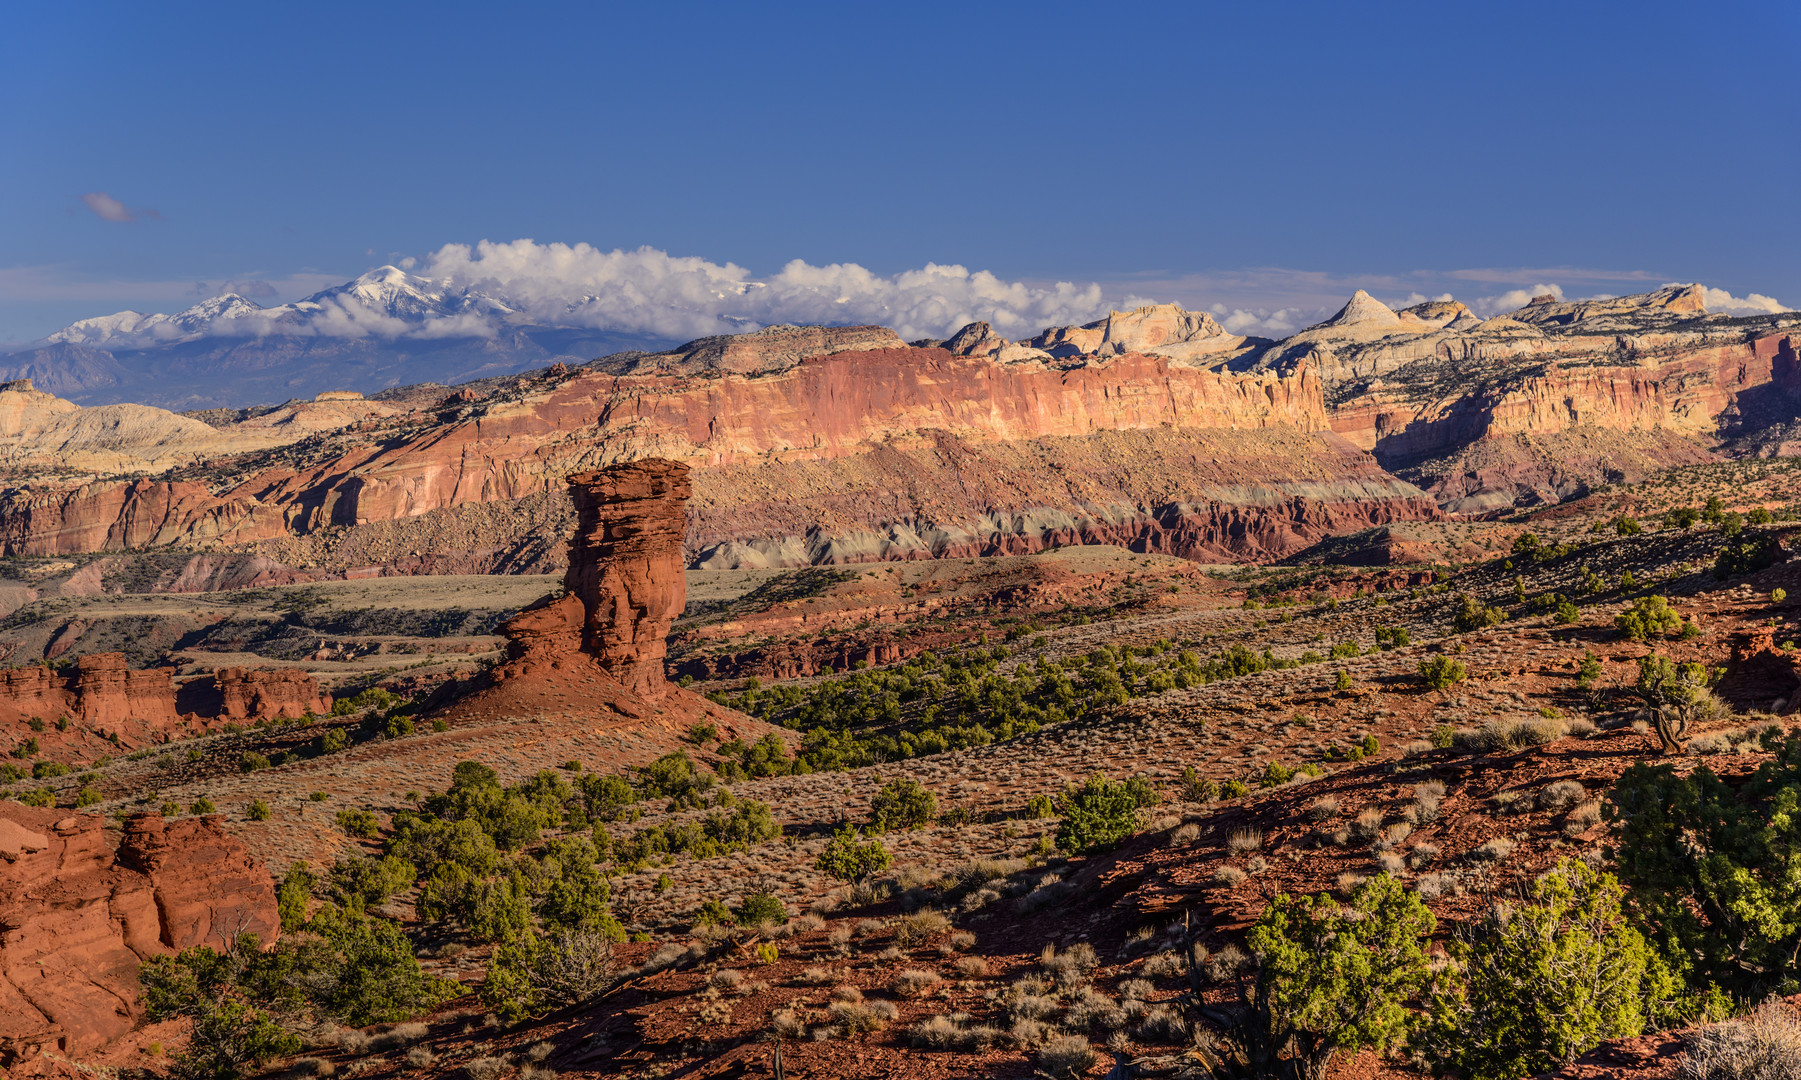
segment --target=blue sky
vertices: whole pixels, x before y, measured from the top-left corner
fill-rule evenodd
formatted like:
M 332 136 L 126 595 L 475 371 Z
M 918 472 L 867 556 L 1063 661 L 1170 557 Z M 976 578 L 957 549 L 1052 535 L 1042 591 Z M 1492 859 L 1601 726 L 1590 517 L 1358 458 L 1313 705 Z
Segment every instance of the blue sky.
M 880 276 L 951 263 L 1013 281 L 1099 283 L 1104 293 L 1258 312 L 1316 310 L 1362 285 L 1383 298 L 1450 293 L 1473 300 L 1554 283 L 1569 297 L 1688 281 L 1801 306 L 1801 100 L 1793 60 L 1801 48 L 1801 4 L 1732 4 L 635 4 L 13 5 L 0 43 L 0 340 L 26 341 L 80 317 L 126 308 L 173 311 L 230 283 L 268 304 L 452 243 L 533 241 L 666 251 L 773 275 L 789 262 L 855 263 Z

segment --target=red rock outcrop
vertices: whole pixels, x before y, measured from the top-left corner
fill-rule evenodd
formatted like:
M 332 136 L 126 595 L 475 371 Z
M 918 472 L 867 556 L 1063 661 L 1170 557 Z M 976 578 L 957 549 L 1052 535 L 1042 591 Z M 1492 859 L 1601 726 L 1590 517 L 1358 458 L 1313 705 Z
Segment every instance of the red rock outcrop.
M 307 714 L 324 715 L 330 712 L 332 699 L 329 694 L 322 693 L 316 680 L 310 673 L 294 670 L 254 670 L 232 667 L 218 670 L 213 677 L 220 699 L 217 716 L 228 719 L 299 718 Z
M 60 670 L 39 666 L 0 670 L 0 723 L 67 717 L 87 727 L 138 738 L 166 730 L 179 721 L 171 668 L 130 670 L 122 653 L 102 653 L 81 657 L 72 668 Z
M 508 662 L 489 673 L 486 685 L 444 707 L 437 715 L 447 720 L 509 718 L 576 711 L 676 724 L 712 714 L 716 709 L 704 699 L 667 683 L 664 667 L 669 629 L 686 604 L 686 584 L 682 561 L 683 505 L 689 495 L 688 468 L 677 461 L 647 459 L 571 475 L 568 482 L 579 513 L 562 594 L 546 597 L 499 627 L 508 642 Z
M 268 873 L 210 817 L 164 822 L 159 815 L 140 815 L 128 820 L 123 840 L 115 847 L 100 816 L 36 809 L 0 802 L 0 1059 L 18 1063 L 46 1050 L 85 1058 L 125 1035 L 141 1020 L 136 970 L 144 958 L 198 944 L 221 946 L 224 936 L 250 931 L 271 942 L 280 932 L 275 893 Z
M 651 459 L 569 477 L 578 518 L 564 586 L 583 605 L 581 648 L 631 691 L 647 698 L 659 698 L 667 687 L 663 664 L 670 627 L 685 607 L 686 593 L 683 553 L 685 530 L 684 507 L 691 493 L 687 467 L 677 462 Z

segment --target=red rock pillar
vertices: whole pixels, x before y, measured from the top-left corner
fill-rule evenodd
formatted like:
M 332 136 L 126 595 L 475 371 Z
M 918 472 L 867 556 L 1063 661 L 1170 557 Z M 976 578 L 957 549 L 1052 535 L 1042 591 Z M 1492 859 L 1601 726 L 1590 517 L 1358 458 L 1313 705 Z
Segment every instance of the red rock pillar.
M 578 515 L 565 582 L 566 590 L 583 605 L 582 649 L 635 694 L 649 698 L 659 697 L 668 690 L 664 669 L 668 634 L 675 618 L 684 610 L 686 595 L 682 549 L 685 532 L 685 503 L 691 492 L 687 465 L 663 459 L 645 459 L 567 478 Z

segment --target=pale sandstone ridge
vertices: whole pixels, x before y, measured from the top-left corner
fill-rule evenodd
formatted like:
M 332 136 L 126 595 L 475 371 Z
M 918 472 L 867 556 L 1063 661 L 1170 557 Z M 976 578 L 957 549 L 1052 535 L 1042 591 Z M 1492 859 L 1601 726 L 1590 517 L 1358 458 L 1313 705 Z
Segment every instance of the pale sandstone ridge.
M 1128 312 L 1110 312 L 1107 318 L 1081 326 L 1052 328 L 1032 340 L 1029 345 L 1060 357 L 1084 355 L 1118 355 L 1137 352 L 1187 361 L 1231 353 L 1247 342 L 1246 338 L 1226 332 L 1209 313 L 1188 311 L 1173 303 L 1143 306 Z
M 128 818 L 116 846 L 99 816 L 0 802 L 0 1001 L 0 1059 L 10 1068 L 31 1070 L 44 1052 L 91 1061 L 143 1021 L 136 968 L 146 958 L 197 945 L 224 946 L 228 936 L 252 932 L 268 943 L 280 934 L 274 885 L 265 869 L 210 816 L 165 822 L 158 814 L 139 814 Z
M 1658 468 L 1714 459 L 1732 441 L 1801 413 L 1801 387 L 1792 373 L 1798 317 L 1792 313 L 1737 320 L 1708 317 L 1701 287 L 1686 284 L 1635 296 L 1567 303 L 1542 295 L 1517 311 L 1477 323 L 1462 305 L 1437 301 L 1394 313 L 1360 291 L 1336 317 L 1264 350 L 1251 366 L 1275 371 L 1294 364 L 1312 365 L 1323 381 L 1333 429 L 1454 511 L 1472 512 L 1571 498 L 1599 482 L 1636 479 Z

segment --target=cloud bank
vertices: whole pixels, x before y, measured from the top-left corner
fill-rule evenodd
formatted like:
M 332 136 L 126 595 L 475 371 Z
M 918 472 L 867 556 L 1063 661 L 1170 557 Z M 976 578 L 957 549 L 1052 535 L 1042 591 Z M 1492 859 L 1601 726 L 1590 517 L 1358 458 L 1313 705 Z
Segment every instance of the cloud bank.
M 746 268 L 651 249 L 603 251 L 582 242 L 574 245 L 517 240 L 510 243 L 448 244 L 418 262 L 416 272 L 456 288 L 494 297 L 545 323 L 633 331 L 678 338 L 737 332 L 772 323 L 881 324 L 908 338 L 945 335 L 973 321 L 989 321 L 1003 337 L 1030 336 L 1046 326 L 1088 321 L 1105 314 L 1109 302 L 1097 284 L 1032 286 L 961 266 L 934 264 L 886 277 L 850 262 L 816 266 L 795 259 L 767 278 L 755 279 Z

